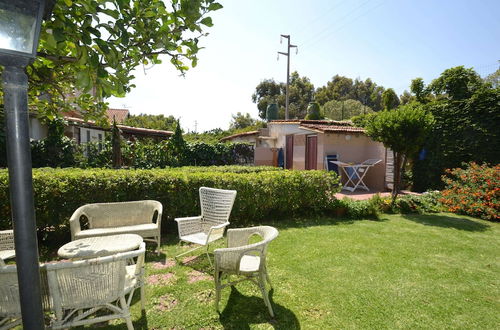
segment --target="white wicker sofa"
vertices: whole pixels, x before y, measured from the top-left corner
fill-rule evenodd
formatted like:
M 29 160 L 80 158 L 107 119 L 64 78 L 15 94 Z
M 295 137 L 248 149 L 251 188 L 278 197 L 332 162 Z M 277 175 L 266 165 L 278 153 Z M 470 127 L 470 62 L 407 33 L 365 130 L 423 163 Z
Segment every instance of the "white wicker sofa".
M 129 233 L 137 234 L 143 237 L 145 241 L 151 241 L 157 243 L 157 250 L 159 254 L 161 235 L 162 203 L 152 200 L 143 200 L 141 201 L 87 204 L 82 206 L 75 211 L 70 219 L 71 239 L 74 240 L 89 237 L 115 235 Z M 88 229 L 82 229 L 82 221 L 87 221 Z

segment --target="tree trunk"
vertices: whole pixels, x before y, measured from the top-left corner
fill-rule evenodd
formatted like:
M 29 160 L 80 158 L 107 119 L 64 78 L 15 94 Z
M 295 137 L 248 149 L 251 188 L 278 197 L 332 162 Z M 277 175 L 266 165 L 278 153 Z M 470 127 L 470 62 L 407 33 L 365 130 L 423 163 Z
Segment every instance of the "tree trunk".
M 392 205 L 394 205 L 400 190 L 401 174 L 402 157 L 401 153 L 397 152 L 394 152 L 394 182 L 392 194 Z

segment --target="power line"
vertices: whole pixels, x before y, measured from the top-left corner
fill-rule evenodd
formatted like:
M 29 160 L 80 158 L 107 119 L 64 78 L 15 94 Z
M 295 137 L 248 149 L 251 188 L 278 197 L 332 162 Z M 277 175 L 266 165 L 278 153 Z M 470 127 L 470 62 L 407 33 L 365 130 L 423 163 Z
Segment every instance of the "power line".
M 285 116 L 285 120 L 289 119 L 289 88 L 290 66 L 290 51 L 291 47 L 296 49 L 296 54 L 298 53 L 298 49 L 296 45 L 292 45 L 290 42 L 290 35 L 281 35 L 280 38 L 280 43 L 282 42 L 282 38 L 286 38 L 287 40 L 287 52 L 278 52 L 278 61 L 279 59 L 279 55 L 282 55 L 287 56 L 287 69 L 286 90 L 286 99 Z
M 318 40 L 320 40 L 322 36 L 337 24 L 342 21 L 346 19 L 354 13 L 365 5 L 370 2 L 370 0 L 366 0 L 360 4 L 350 11 L 345 15 L 338 20 L 335 21 L 327 26 L 313 37 L 301 45 L 301 47 L 303 47 L 317 41 Z

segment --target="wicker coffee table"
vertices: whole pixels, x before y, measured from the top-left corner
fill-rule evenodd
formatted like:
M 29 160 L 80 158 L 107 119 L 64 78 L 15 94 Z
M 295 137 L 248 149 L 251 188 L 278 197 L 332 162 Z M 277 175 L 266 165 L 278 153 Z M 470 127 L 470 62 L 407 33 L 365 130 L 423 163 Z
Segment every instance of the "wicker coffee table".
M 121 234 L 119 235 L 101 236 L 85 238 L 72 241 L 62 246 L 58 251 L 58 256 L 67 259 L 85 259 L 106 256 L 122 252 L 132 251 L 133 250 L 138 249 L 143 240 L 141 236 L 134 234 Z

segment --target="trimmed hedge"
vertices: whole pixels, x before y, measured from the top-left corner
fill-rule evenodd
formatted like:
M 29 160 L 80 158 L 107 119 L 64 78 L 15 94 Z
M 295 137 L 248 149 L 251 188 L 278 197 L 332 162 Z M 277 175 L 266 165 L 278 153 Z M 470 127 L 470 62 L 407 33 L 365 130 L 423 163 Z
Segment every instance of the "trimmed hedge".
M 198 187 L 205 186 L 227 189 L 235 189 L 238 193 L 230 220 L 241 224 L 257 221 L 271 215 L 287 216 L 300 212 L 320 212 L 330 210 L 334 204 L 334 195 L 339 189 L 337 174 L 324 171 L 299 171 L 277 170 L 244 173 L 219 172 L 215 170 L 205 172 L 199 171 L 195 172 L 185 169 L 122 170 L 100 169 L 60 169 L 44 168 L 33 170 L 33 179 L 37 225 L 40 230 L 69 232 L 67 226 L 69 217 L 79 206 L 89 203 L 125 201 L 151 199 L 160 201 L 163 205 L 163 225 L 172 226 L 172 218 L 199 214 L 199 206 Z M 0 229 L 11 228 L 8 186 L 8 172 L 0 169 Z M 259 167 L 248 167 L 253 170 Z

